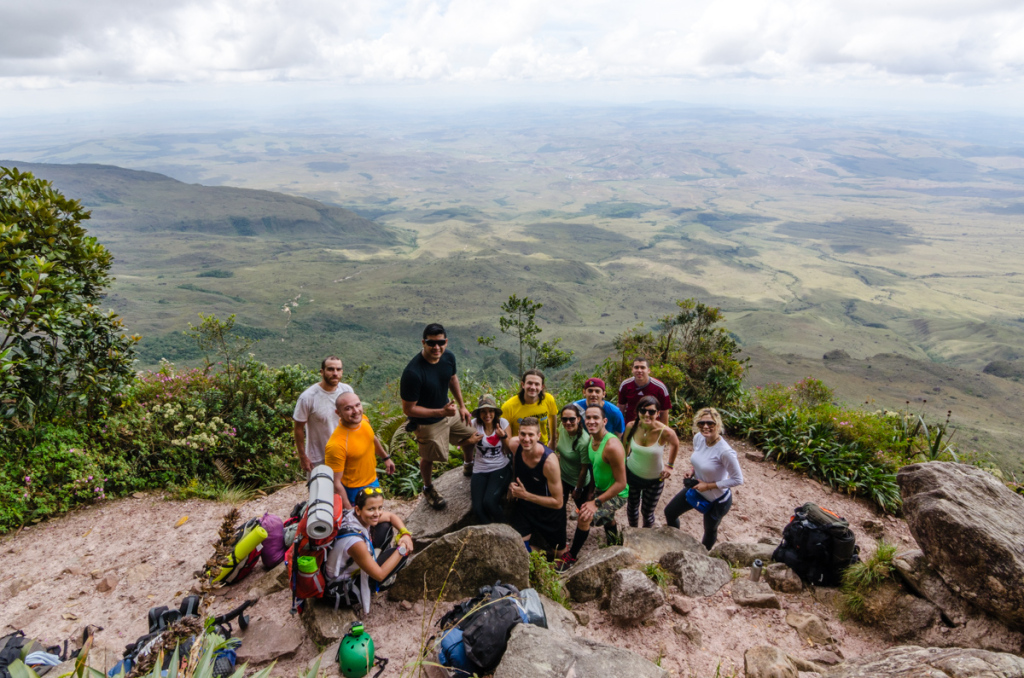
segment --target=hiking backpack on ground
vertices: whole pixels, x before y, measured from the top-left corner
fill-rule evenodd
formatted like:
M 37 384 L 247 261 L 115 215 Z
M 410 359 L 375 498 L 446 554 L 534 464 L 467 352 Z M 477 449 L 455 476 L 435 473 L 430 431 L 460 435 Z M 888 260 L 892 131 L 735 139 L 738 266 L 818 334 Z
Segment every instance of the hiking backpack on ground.
M 342 521 L 344 512 L 342 500 L 338 494 L 334 497 L 334 531 L 319 540 L 308 537 L 306 527 L 310 507 L 304 503 L 297 505 L 293 512 L 301 511 L 301 518 L 296 525 L 294 540 L 285 553 L 285 560 L 293 596 L 292 613 L 302 612 L 303 603 L 306 599 L 323 597 L 326 587 L 326 579 L 322 567 L 329 549 L 336 537 L 338 528 Z
M 441 664 L 454 670 L 456 676 L 483 675 L 494 671 L 503 656 L 512 630 L 518 623 L 534 623 L 546 628 L 546 618 L 538 595 L 531 589 L 521 592 L 514 586 L 499 583 L 481 588 L 478 596 L 460 603 L 438 621 L 438 625 L 447 632 L 440 639 L 438 657 Z
M 784 563 L 794 570 L 806 583 L 818 586 L 839 586 L 845 568 L 859 561 L 859 548 L 847 521 L 837 514 L 812 503 L 808 503 L 795 509 L 790 521 L 783 530 L 783 538 L 771 557 L 777 562 Z

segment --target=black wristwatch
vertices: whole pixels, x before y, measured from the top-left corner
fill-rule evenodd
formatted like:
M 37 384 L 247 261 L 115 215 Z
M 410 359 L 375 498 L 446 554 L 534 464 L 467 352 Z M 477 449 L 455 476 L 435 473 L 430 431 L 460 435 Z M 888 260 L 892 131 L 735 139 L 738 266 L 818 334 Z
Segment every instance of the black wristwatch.
M 599 509 L 601 508 L 602 504 L 603 503 L 601 499 L 597 498 L 593 499 L 596 508 Z

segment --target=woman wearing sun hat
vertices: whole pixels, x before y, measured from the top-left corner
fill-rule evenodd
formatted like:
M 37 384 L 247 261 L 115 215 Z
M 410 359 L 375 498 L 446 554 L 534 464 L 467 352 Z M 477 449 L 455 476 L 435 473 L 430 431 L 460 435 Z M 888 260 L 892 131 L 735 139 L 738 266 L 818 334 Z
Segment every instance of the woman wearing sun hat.
M 504 419 L 493 395 L 485 394 L 480 397 L 471 423 L 477 432 L 463 444 L 464 454 L 474 463 L 471 481 L 471 498 L 473 510 L 480 524 L 486 524 L 504 521 L 502 502 L 512 476 L 512 468 L 510 464 L 508 443 L 510 435 L 509 422 Z

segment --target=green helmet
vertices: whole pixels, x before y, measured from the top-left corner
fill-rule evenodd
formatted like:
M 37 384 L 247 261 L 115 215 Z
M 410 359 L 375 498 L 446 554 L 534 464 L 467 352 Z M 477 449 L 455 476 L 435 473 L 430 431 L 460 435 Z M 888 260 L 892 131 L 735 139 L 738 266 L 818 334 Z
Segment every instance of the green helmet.
M 374 664 L 375 658 L 375 653 L 373 640 L 363 627 L 362 623 L 356 622 L 350 628 L 348 632 L 340 641 L 337 658 L 342 676 L 349 678 L 362 678 L 369 673 Z

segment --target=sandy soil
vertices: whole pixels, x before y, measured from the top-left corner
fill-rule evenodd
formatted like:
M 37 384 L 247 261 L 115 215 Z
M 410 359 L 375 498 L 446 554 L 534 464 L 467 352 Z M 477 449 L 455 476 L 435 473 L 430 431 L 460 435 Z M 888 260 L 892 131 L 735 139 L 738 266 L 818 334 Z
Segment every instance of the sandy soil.
M 86 623 L 103 626 L 96 643 L 119 650 L 146 632 L 146 613 L 154 605 L 176 605 L 194 584 L 193 573 L 209 558 L 220 521 L 229 506 L 206 501 L 166 501 L 158 492 L 142 496 L 102 503 L 4 537 L 0 542 L 0 630 L 10 626 L 49 643 L 69 638 Z M 628 648 L 662 664 L 674 676 L 711 678 L 720 664 L 722 676 L 742 675 L 742 653 L 753 645 L 770 644 L 811 659 L 821 649 L 807 646 L 784 621 L 786 610 L 811 611 L 826 621 L 836 640 L 836 647 L 846 658 L 876 651 L 890 645 L 880 632 L 838 619 L 835 611 L 806 594 L 781 595 L 783 611 L 736 608 L 730 597 L 731 584 L 711 598 L 701 599 L 689 617 L 680 617 L 666 605 L 651 622 L 633 628 L 616 625 L 593 602 L 575 607 L 589 613 L 590 623 L 578 630 L 582 636 Z M 736 490 L 733 509 L 720 526 L 719 541 L 756 541 L 764 536 L 777 539 L 795 507 L 810 500 L 834 509 L 849 520 L 863 551 L 871 551 L 875 542 L 860 529 L 863 520 L 880 518 L 871 504 L 836 493 L 794 472 L 743 458 L 750 446 L 735 440 L 746 482 Z M 380 596 L 366 622 L 380 654 L 392 659 L 385 676 L 400 676 L 402 666 L 413 658 L 422 640 L 436 630 L 424 627 L 433 607 L 419 604 L 407 609 Z M 296 485 L 240 506 L 243 519 L 270 511 L 285 516 L 302 496 L 304 485 Z M 284 625 L 300 624 L 290 613 L 290 591 L 283 591 L 264 598 L 250 610 L 251 619 L 268 619 Z M 293 657 L 279 662 L 273 675 L 294 676 L 318 651 L 308 639 Z M 213 613 L 222 613 L 237 605 L 260 574 L 259 568 L 243 583 L 215 599 Z M 888 539 L 908 549 L 914 545 L 903 521 L 884 519 Z M 699 648 L 672 628 L 685 621 L 700 629 L 704 640 Z M 682 518 L 682 529 L 699 539 L 703 535 L 699 514 L 691 511 Z M 661 501 L 663 506 L 683 486 L 680 473 L 670 481 Z M 96 587 L 106 573 L 113 573 L 119 581 L 112 591 L 101 593 Z M 389 509 L 407 515 L 413 503 L 389 500 Z M 584 551 L 598 548 L 601 540 L 592 536 Z M 686 443 L 680 459 L 689 458 Z M 624 509 L 618 519 L 625 523 Z

